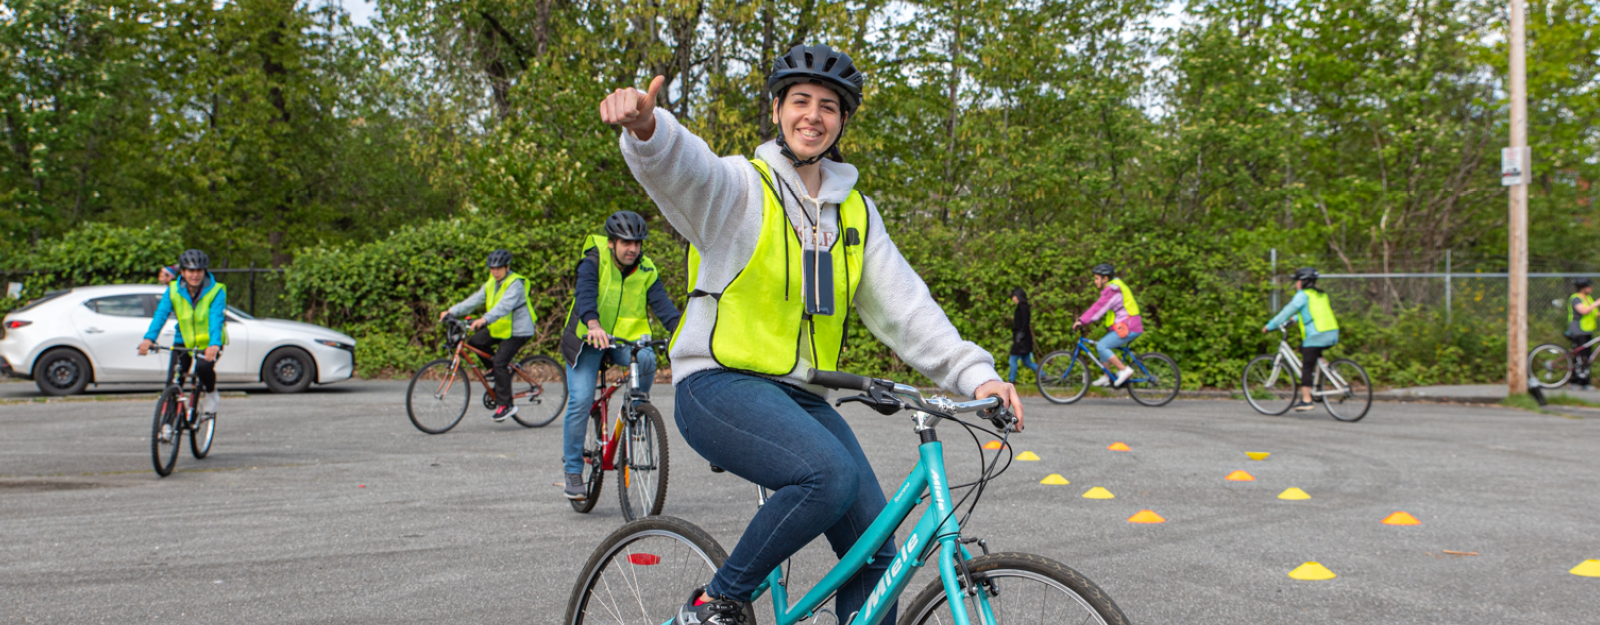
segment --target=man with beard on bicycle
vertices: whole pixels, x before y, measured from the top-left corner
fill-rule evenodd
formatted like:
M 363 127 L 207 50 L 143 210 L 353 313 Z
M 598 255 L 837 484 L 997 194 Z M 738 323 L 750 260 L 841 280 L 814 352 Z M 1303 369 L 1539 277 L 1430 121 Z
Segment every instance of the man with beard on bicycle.
M 178 348 L 187 345 L 204 351 L 200 358 L 192 358 L 189 352 L 172 351 L 166 384 L 171 384 L 174 365 L 186 372 L 193 366 L 203 392 L 199 407 L 202 414 L 214 417 L 219 410 L 219 399 L 215 389 L 216 381 L 215 364 L 227 339 L 224 314 L 227 304 L 226 289 L 209 270 L 209 257 L 199 249 L 190 249 L 180 254 L 178 266 L 179 279 L 169 281 L 145 336 L 137 348 L 140 356 L 147 355 L 170 315 L 178 320 L 173 345 Z
M 1597 319 L 1600 319 L 1600 308 L 1593 296 L 1592 280 L 1588 278 L 1578 278 L 1573 282 L 1574 292 L 1567 300 L 1567 317 L 1569 324 L 1564 334 L 1572 344 L 1571 361 L 1574 365 L 1571 383 L 1575 388 L 1587 390 L 1591 383 L 1589 363 L 1591 348 L 1583 347 L 1592 340 L 1597 327 Z
M 652 260 L 642 252 L 649 229 L 642 215 L 626 210 L 614 213 L 605 221 L 605 238 L 593 234 L 585 239 L 577 266 L 574 298 L 561 337 L 561 350 L 567 366 L 567 406 L 563 429 L 563 466 L 565 477 L 564 496 L 577 501 L 588 496 L 582 474 L 583 464 L 582 449 L 588 413 L 594 397 L 604 355 L 608 355 L 615 366 L 630 366 L 630 350 L 610 344 L 610 336 L 637 342 L 651 333 L 647 311 L 654 314 L 671 334 L 677 328 L 681 314 L 666 291 Z M 653 349 L 639 350 L 640 388 L 647 394 L 654 379 L 656 364 Z
M 714 465 L 773 491 L 710 583 L 690 591 L 673 624 L 736 624 L 766 575 L 820 534 L 838 555 L 843 556 L 887 503 L 875 475 L 850 426 L 827 401 L 827 389 L 805 383 L 809 370 L 836 370 L 848 331 L 845 315 L 854 308 L 867 328 L 903 360 L 938 385 L 969 397 L 999 397 L 1023 416 L 1014 386 L 1002 381 L 987 350 L 961 338 L 924 283 L 894 245 L 876 208 L 857 189 L 859 169 L 844 162 L 837 141 L 861 103 L 864 78 L 848 56 L 825 45 L 799 45 L 777 59 L 766 85 L 778 138 L 755 148 L 753 157 L 721 157 L 654 101 L 664 79 L 657 75 L 647 91 L 619 88 L 599 105 L 602 121 L 623 126 L 619 145 L 629 168 L 677 231 L 690 240 L 691 295 L 671 350 L 677 426 L 690 446 Z M 892 538 L 836 593 L 836 613 L 842 623 L 861 608 L 896 553 Z M 896 621 L 891 609 L 883 622 Z
M 476 332 L 467 340 L 468 345 L 486 352 L 493 352 L 493 359 L 483 359 L 483 367 L 492 369 L 495 382 L 494 392 L 499 404 L 493 414 L 494 421 L 501 422 L 517 413 L 512 390 L 512 375 L 509 368 L 517 353 L 535 334 L 535 316 L 528 303 L 527 278 L 511 271 L 512 253 L 500 248 L 488 254 L 486 264 L 491 275 L 481 288 L 470 297 L 440 313 L 441 322 L 448 316 L 460 317 L 474 310 L 480 305 L 486 305 L 487 309 L 483 316 L 473 321 L 469 327 Z
M 1339 326 L 1330 305 L 1328 296 L 1315 285 L 1320 273 L 1312 267 L 1302 267 L 1293 274 L 1298 291 L 1292 300 L 1262 328 L 1264 333 L 1278 329 L 1295 320 L 1300 322 L 1302 330 L 1300 391 L 1299 400 L 1291 407 L 1298 412 L 1310 411 L 1315 408 L 1312 398 L 1312 387 L 1317 365 L 1324 351 L 1336 345 L 1339 339 Z

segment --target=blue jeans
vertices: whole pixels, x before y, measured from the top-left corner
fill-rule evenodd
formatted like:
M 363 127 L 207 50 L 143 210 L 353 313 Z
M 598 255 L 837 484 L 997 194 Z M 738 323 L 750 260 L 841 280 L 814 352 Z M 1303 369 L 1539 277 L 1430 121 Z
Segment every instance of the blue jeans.
M 579 353 L 574 365 L 567 369 L 567 407 L 563 430 L 563 460 L 565 473 L 581 473 L 584 467 L 582 448 L 590 410 L 595 397 L 597 380 L 603 353 L 609 352 L 615 365 L 626 367 L 631 363 L 628 348 L 614 347 L 604 350 L 585 345 Z M 639 357 L 641 390 L 648 393 L 652 384 L 656 367 L 654 350 L 642 350 Z
M 852 430 L 826 399 L 788 385 L 752 375 L 717 369 L 695 373 L 677 385 L 675 418 L 679 429 L 689 445 L 711 463 L 774 492 L 756 513 L 736 546 L 705 590 L 712 596 L 748 601 L 767 575 L 820 534 L 825 536 L 837 556 L 843 556 L 884 508 L 887 500 Z M 872 561 L 840 587 L 834 604 L 841 622 L 861 608 L 895 554 L 895 542 L 892 537 L 876 553 Z M 890 610 L 883 622 L 894 623 L 897 607 Z
M 1115 355 L 1114 349 L 1130 344 L 1142 334 L 1138 332 L 1130 332 L 1126 338 L 1120 337 L 1113 331 L 1109 331 L 1097 341 L 1097 351 L 1102 362 L 1108 367 L 1110 359 Z M 1123 365 L 1129 365 L 1125 361 Z
M 1036 376 L 1040 375 L 1040 366 L 1034 362 L 1032 354 L 1030 353 L 1024 356 L 1020 356 L 1013 354 L 1009 356 L 1009 365 L 1007 381 L 1011 383 L 1015 383 L 1018 363 L 1020 362 L 1026 366 L 1034 372 Z

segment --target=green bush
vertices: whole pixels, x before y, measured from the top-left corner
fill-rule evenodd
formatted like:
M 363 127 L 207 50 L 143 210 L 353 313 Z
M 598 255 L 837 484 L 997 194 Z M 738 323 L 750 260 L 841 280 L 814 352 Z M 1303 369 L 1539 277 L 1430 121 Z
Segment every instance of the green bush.
M 10 258 L 5 269 L 30 269 L 37 272 L 24 278 L 24 294 L 22 300 L 0 299 L 0 314 L 19 307 L 29 299 L 37 297 L 50 290 L 77 286 L 134 283 L 154 283 L 159 267 L 174 263 L 183 249 L 181 237 L 170 229 L 155 227 L 131 228 L 100 223 L 86 223 L 59 238 L 46 241 L 32 254 Z

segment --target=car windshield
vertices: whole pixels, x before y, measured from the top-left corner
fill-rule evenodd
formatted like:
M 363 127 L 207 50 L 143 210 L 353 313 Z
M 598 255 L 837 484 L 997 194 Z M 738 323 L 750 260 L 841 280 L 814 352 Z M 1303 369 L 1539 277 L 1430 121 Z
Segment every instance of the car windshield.
M 255 318 L 251 315 L 229 304 L 226 308 L 228 312 L 239 318 L 247 320 L 254 320 Z

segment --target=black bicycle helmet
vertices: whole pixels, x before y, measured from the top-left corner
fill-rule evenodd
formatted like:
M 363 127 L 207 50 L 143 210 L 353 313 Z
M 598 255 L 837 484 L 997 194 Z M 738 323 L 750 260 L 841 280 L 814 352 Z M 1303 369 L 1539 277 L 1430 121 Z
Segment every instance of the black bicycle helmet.
M 512 255 L 509 251 L 502 249 L 498 249 L 489 253 L 486 260 L 486 264 L 488 268 L 507 267 L 512 263 Z
M 1113 265 L 1109 263 L 1102 263 L 1093 267 L 1092 272 L 1094 275 L 1112 277 L 1115 275 L 1115 270 Z
M 209 269 L 209 257 L 203 252 L 197 249 L 190 249 L 185 251 L 180 255 L 178 265 L 180 269 L 194 269 L 205 270 Z
M 807 46 L 798 45 L 776 60 L 767 82 L 767 92 L 777 101 L 786 89 L 796 84 L 813 83 L 829 87 L 839 94 L 846 122 L 861 103 L 864 77 L 855 67 L 849 56 L 826 45 Z M 837 155 L 837 145 L 844 132 L 842 127 L 832 146 L 812 158 L 800 160 L 787 145 L 780 124 L 776 141 L 784 156 L 797 168 L 815 163 L 831 153 Z
M 631 241 L 644 241 L 648 236 L 648 227 L 644 218 L 640 215 L 632 211 L 622 210 L 612 214 L 605 222 L 605 230 L 609 238 Z
M 1575 289 L 1581 289 L 1592 286 L 1592 280 L 1587 277 L 1579 277 L 1572 282 Z
M 1316 269 L 1309 267 L 1303 267 L 1296 270 L 1293 275 L 1293 279 L 1302 282 L 1304 287 L 1315 283 L 1319 277 L 1319 273 Z

